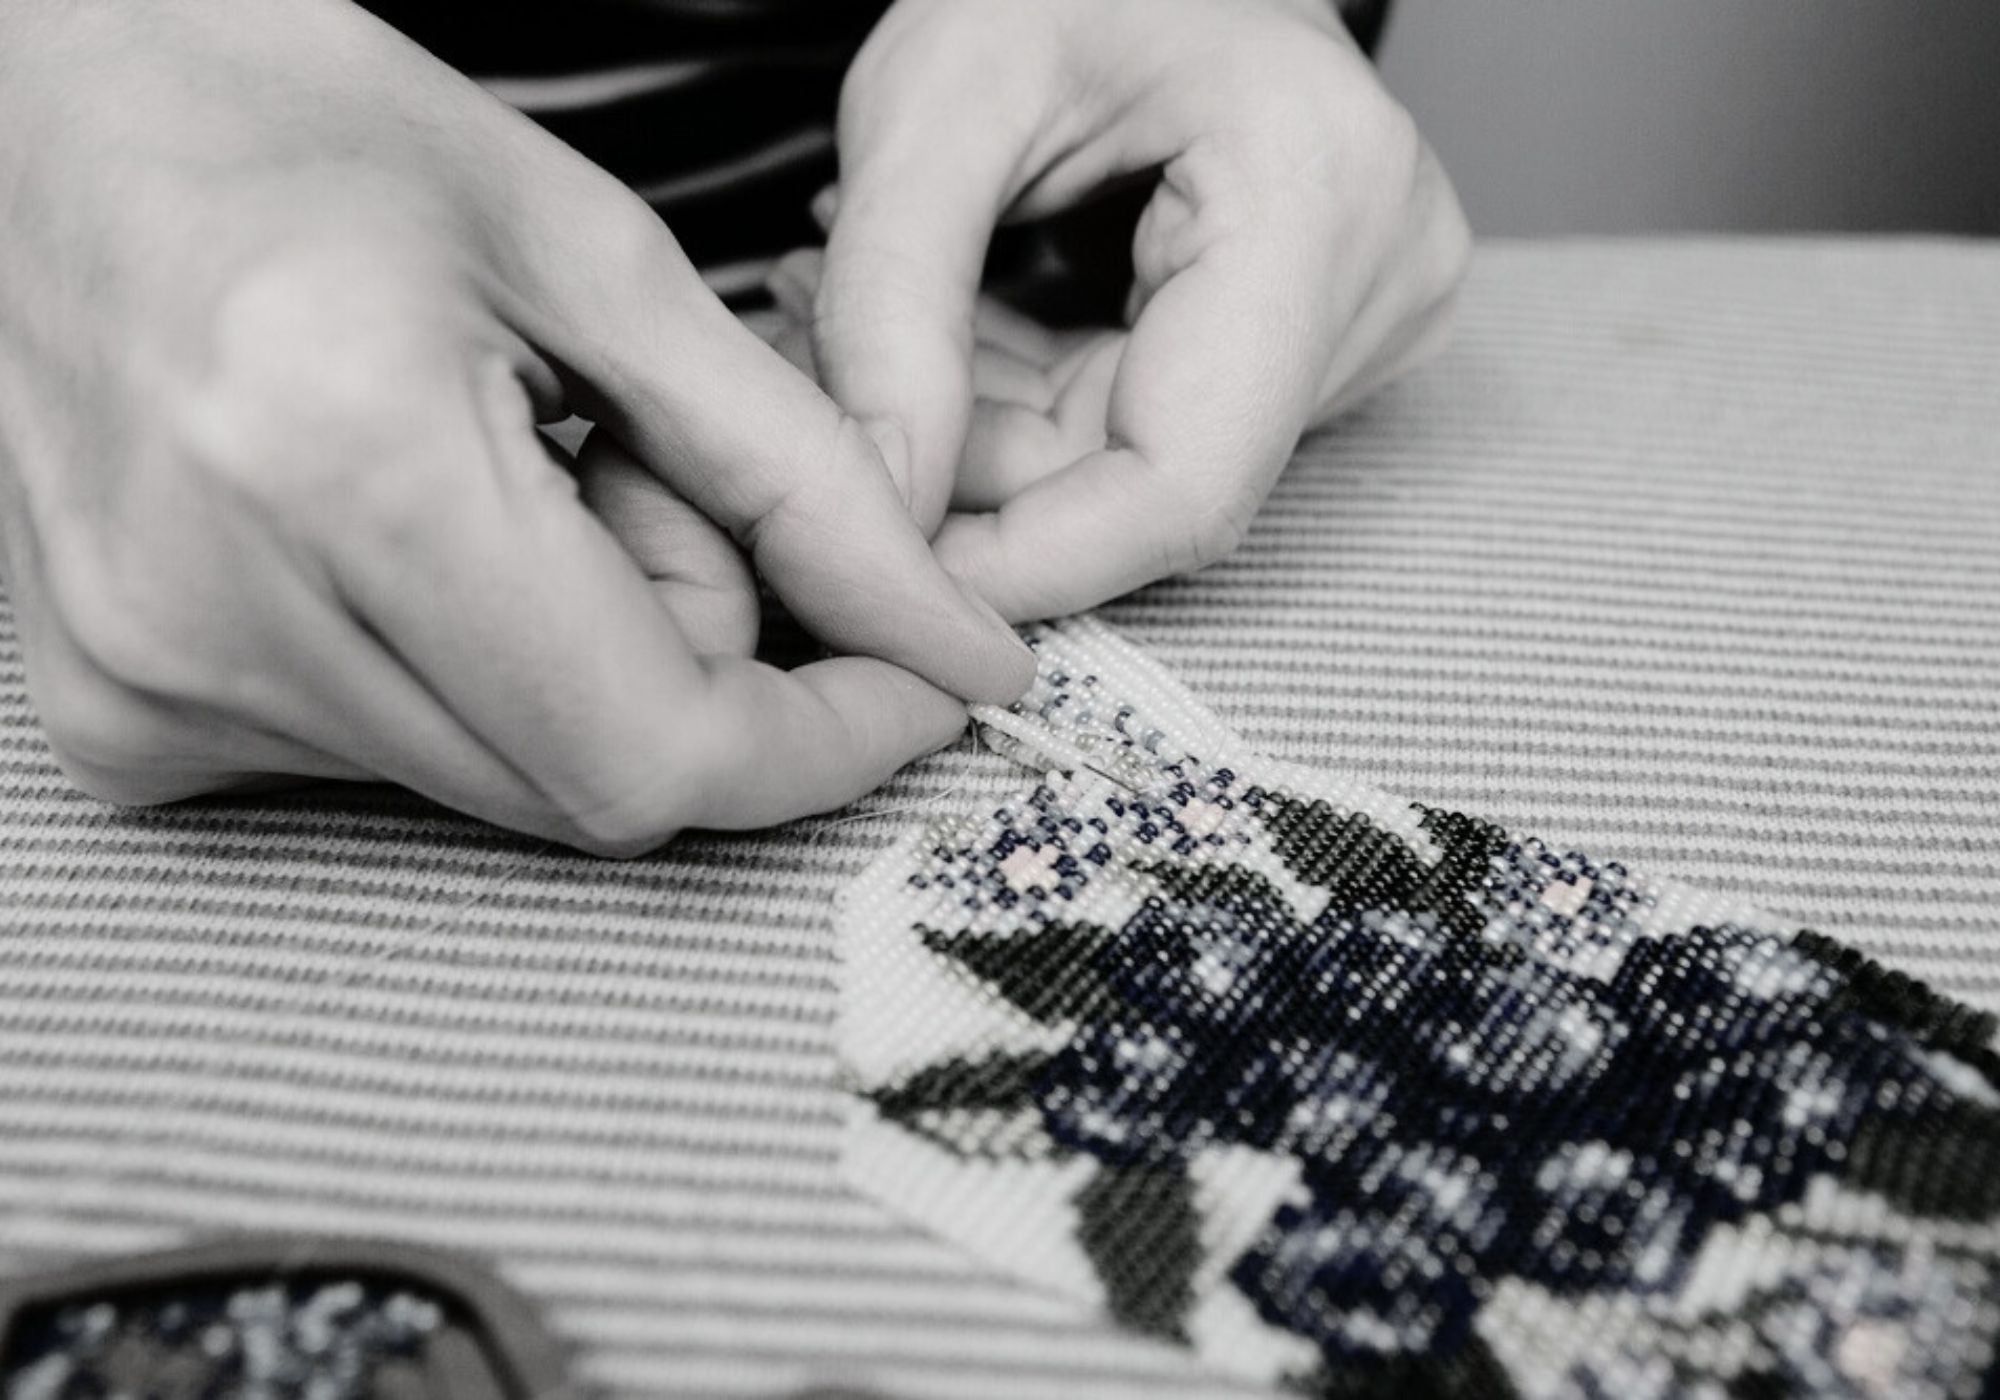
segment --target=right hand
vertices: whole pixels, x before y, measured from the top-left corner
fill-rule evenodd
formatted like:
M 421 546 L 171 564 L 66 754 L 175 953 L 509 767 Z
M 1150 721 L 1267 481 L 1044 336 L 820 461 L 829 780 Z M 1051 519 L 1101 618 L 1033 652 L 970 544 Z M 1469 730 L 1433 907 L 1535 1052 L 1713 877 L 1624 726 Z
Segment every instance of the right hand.
M 353 6 L 328 0 L 112 6 L 13 0 L 0 19 L 0 560 L 21 632 L 31 692 L 62 766 L 84 789 L 118 802 L 149 803 L 280 778 L 391 779 L 496 822 L 608 854 L 646 850 L 684 826 L 756 826 L 841 804 L 963 728 L 963 699 L 1010 701 L 1033 671 L 1025 647 L 937 566 L 867 435 L 710 297 L 662 224 L 621 185 Z M 754 662 L 755 570 L 840 657 L 784 673 Z M 599 424 L 573 475 L 533 427 L 575 410 Z

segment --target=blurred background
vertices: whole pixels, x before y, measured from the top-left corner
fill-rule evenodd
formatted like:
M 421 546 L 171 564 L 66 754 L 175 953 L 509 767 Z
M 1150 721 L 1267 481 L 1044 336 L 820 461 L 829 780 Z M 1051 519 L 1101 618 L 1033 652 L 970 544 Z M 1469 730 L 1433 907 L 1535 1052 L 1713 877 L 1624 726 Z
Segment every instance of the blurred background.
M 1387 83 L 1414 113 L 1454 180 L 1474 228 L 1483 236 L 1682 230 L 1923 230 L 2000 234 L 2000 0 L 1438 0 L 1396 0 L 1379 60 Z

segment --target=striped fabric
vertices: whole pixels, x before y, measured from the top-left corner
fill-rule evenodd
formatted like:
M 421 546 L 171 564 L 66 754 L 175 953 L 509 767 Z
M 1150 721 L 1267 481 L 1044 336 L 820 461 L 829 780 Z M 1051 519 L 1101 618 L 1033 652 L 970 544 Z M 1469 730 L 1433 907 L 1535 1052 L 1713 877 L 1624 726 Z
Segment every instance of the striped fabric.
M 470 7 L 450 0 L 362 0 L 363 5 L 630 184 L 660 213 L 713 288 L 737 305 L 755 303 L 772 259 L 793 248 L 820 241 L 808 202 L 836 176 L 833 121 L 841 77 L 887 0 L 570 0 L 559 8 L 547 0 L 505 0 Z M 1364 46 L 1372 47 L 1388 11 L 1388 0 L 1338 0 L 1337 9 Z M 1002 268 L 1026 270 L 1047 260 L 1025 232 L 1009 232 L 995 253 Z
M 908 821 L 1017 786 L 1010 764 L 964 747 L 921 765 L 853 810 L 761 837 L 692 839 L 630 865 L 582 860 L 377 791 L 119 813 L 73 794 L 54 769 L 30 715 L 10 625 L 0 652 L 0 1269 L 248 1226 L 386 1235 L 483 1252 L 548 1309 L 588 1375 L 619 1394 L 769 1397 L 840 1385 L 936 1397 L 1252 1396 L 1007 1282 L 872 1205 L 839 1182 L 829 901 Z M 2000 1002 L 2000 249 L 1972 244 L 1823 242 L 1488 246 L 1478 257 L 1455 349 L 1305 447 L 1237 558 L 1105 611 L 1261 749 L 1752 901 L 1843 938 L 1981 1008 Z

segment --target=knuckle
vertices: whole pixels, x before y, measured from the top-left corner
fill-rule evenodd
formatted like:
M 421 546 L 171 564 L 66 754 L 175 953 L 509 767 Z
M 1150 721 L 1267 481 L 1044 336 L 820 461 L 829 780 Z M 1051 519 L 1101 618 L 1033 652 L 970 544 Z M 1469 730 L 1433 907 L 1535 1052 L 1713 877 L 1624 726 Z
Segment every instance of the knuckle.
M 201 611 L 183 605 L 185 591 L 175 587 L 151 551 L 131 550 L 117 552 L 79 547 L 58 552 L 45 580 L 48 610 L 68 652 L 60 671 L 65 693 L 88 696 L 101 689 L 169 697 L 179 690 L 204 641 Z
M 31 670 L 31 689 L 43 731 L 57 765 L 75 786 L 93 798 L 121 805 L 143 805 L 186 794 L 161 791 L 157 772 L 176 749 L 166 724 L 148 701 L 97 675 L 89 664 L 49 664 L 51 659 L 43 656 L 39 676 Z
M 585 798 L 565 800 L 558 815 L 564 842 L 591 855 L 613 859 L 634 859 L 653 851 L 671 839 L 681 827 L 665 804 L 652 795 L 636 796 L 630 792 L 593 799 Z
M 93 749 L 112 749 L 111 736 L 121 735 L 114 768 L 151 745 L 130 743 L 131 734 L 154 735 L 127 712 L 115 728 L 93 724 L 117 695 L 161 711 L 196 705 L 236 711 L 263 694 L 255 650 L 266 597 L 257 585 L 261 559 L 201 482 L 176 469 L 170 454 L 143 450 L 109 462 L 107 488 L 45 514 L 33 568 L 33 585 L 17 606 L 32 623 L 34 670 L 41 671 L 58 733 L 79 732 Z
M 880 446 L 858 418 L 845 410 L 838 410 L 831 420 L 826 448 L 825 467 L 816 464 L 807 464 L 815 469 L 805 479 L 810 481 L 826 475 L 826 467 L 830 467 L 835 480 L 852 480 L 857 473 L 879 474 L 887 470 L 888 464 Z
M 1187 569 L 1199 569 L 1220 561 L 1235 553 L 1247 537 L 1249 521 L 1243 516 L 1231 510 L 1213 510 L 1190 520 L 1186 541 Z
M 1170 563 L 1172 572 L 1193 571 L 1217 562 L 1234 553 L 1244 543 L 1258 503 L 1253 492 L 1236 480 L 1199 476 L 1181 485 L 1174 501 L 1174 516 L 1181 524 L 1174 536 Z
M 359 409 L 394 408 L 406 402 L 416 389 L 404 373 L 408 361 L 432 348 L 423 326 L 442 280 L 452 275 L 423 254 L 379 237 L 362 237 L 335 244 L 317 244 L 288 251 L 247 270 L 225 293 L 216 312 L 216 338 L 225 359 L 241 372 L 264 375 L 309 394 L 310 404 Z
M 1405 172 L 1414 178 L 1423 148 L 1422 138 L 1413 115 L 1376 82 L 1356 93 L 1349 117 L 1367 149 L 1375 150 L 1392 169 Z
M 346 524 L 392 486 L 397 499 L 416 481 L 401 469 L 412 427 L 439 409 L 452 360 L 434 323 L 435 277 L 424 279 L 394 254 L 365 246 L 294 253 L 250 271 L 225 293 L 215 313 L 213 366 L 178 405 L 179 438 L 197 464 L 215 483 L 270 513 L 297 523 Z
M 606 286 L 624 288 L 661 286 L 661 267 L 669 267 L 694 279 L 678 240 L 657 212 L 629 189 L 611 181 L 600 197 L 592 200 L 587 254 L 598 266 Z
M 118 767 L 176 740 L 165 726 L 172 714 L 193 710 L 236 715 L 265 714 L 283 678 L 268 662 L 269 596 L 252 555 L 225 546 L 229 536 L 204 530 L 205 517 L 186 529 L 165 528 L 143 500 L 95 518 L 64 521 L 50 533 L 37 579 L 36 632 L 46 640 L 37 659 L 60 703 L 58 724 L 75 715 L 86 736 L 121 735 Z M 124 703 L 124 712 L 113 729 L 85 722 L 108 712 L 115 703 Z
M 746 579 L 743 587 L 683 588 L 669 609 L 689 642 L 702 655 L 749 656 L 754 652 L 761 629 L 761 612 L 755 589 Z
M 1369 62 L 1349 47 L 1330 39 L 1314 38 L 1265 57 L 1271 71 L 1255 90 L 1260 92 L 1250 118 L 1290 165 L 1318 170 L 1345 190 L 1357 187 L 1402 189 L 1413 179 L 1423 146 L 1414 118 L 1383 86 Z
M 686 795 L 690 776 L 685 758 L 675 752 L 635 758 L 630 752 L 599 752 L 583 763 L 560 774 L 547 775 L 537 784 L 556 837 L 574 848 L 603 858 L 632 859 L 658 849 L 687 825 Z
M 1439 171 L 1435 178 L 1443 188 L 1437 193 L 1428 219 L 1423 245 L 1426 251 L 1425 266 L 1428 282 L 1439 300 L 1448 304 L 1454 301 L 1470 270 L 1474 247 L 1472 230 L 1457 199 Z
M 76 756 L 76 752 L 60 743 L 51 735 L 51 752 L 59 769 L 74 788 L 99 802 L 122 807 L 150 806 L 191 794 L 163 792 L 140 773 L 130 770 L 106 768 Z
M 1376 87 L 1337 101 L 1336 120 L 1344 138 L 1338 145 L 1344 179 L 1352 185 L 1383 190 L 1398 198 L 1398 205 L 1409 202 L 1420 174 L 1423 143 L 1413 118 L 1402 106 Z
M 666 489 L 619 452 L 610 448 L 604 440 L 593 440 L 577 458 L 573 474 L 579 497 L 587 509 L 604 521 L 617 534 L 624 535 L 626 526 L 643 521 L 651 495 Z
M 830 503 L 846 486 L 885 472 L 884 458 L 860 421 L 846 411 L 829 411 L 823 423 L 797 438 L 783 468 L 746 500 L 745 524 L 736 535 L 737 544 L 754 558 L 762 558 L 776 535 L 792 532 L 824 535 L 820 521 L 835 516 Z

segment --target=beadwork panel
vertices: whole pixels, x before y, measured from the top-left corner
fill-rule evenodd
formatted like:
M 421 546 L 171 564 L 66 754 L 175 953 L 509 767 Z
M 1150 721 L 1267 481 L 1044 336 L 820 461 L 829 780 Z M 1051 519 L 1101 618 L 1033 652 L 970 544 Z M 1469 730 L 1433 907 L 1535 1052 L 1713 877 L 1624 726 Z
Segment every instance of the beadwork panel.
M 893 846 L 840 899 L 841 1055 L 852 1097 L 843 1165 L 860 1190 L 1015 1276 L 1195 1354 L 1216 1371 L 1305 1393 L 1661 1397 L 1692 1392 L 1971 1397 L 1993 1382 L 2000 1313 L 2000 1072 L 1991 1019 L 1745 904 L 1557 849 L 1470 816 L 1406 803 L 1334 775 L 1257 757 L 1168 676 L 1099 622 L 1081 618 L 1038 631 L 1039 681 L 1014 714 L 990 716 L 988 741 L 1025 767 L 1016 797 L 936 819 Z

